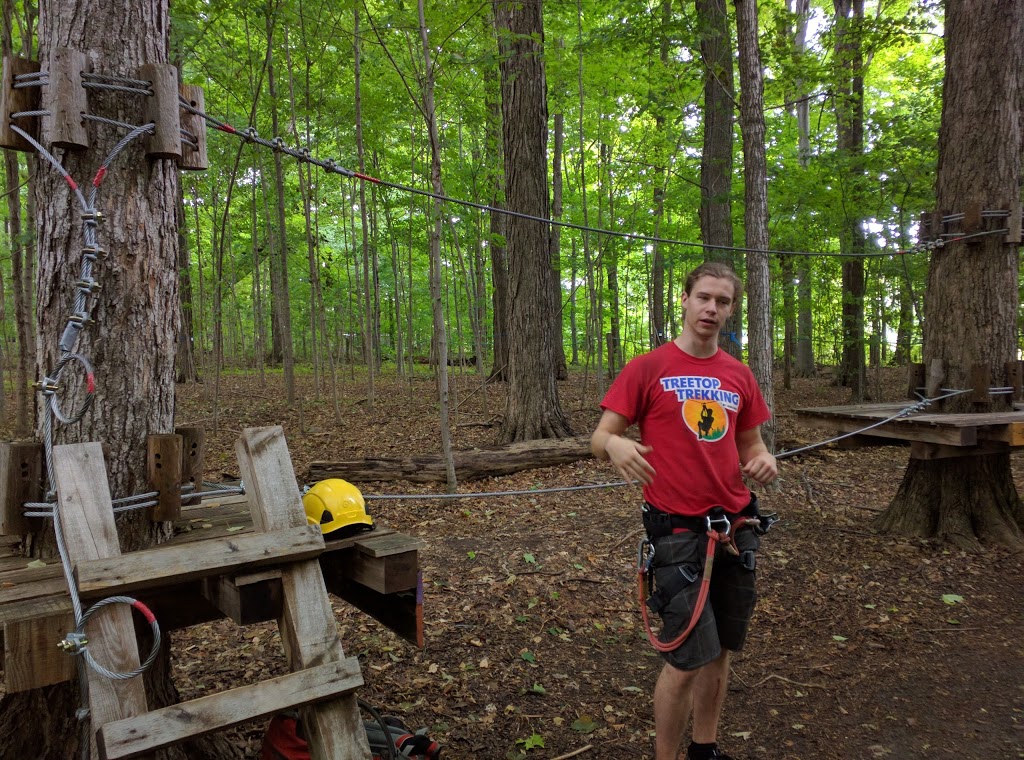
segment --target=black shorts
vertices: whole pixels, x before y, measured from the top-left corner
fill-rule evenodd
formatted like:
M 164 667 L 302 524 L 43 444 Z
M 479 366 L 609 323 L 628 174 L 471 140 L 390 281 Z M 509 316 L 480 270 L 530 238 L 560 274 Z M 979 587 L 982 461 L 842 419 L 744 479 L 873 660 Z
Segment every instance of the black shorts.
M 668 663 L 682 670 L 695 670 L 715 660 L 723 650 L 740 651 L 743 647 L 757 598 L 756 585 L 756 572 L 719 544 L 716 553 L 707 601 L 698 622 L 686 640 L 676 650 L 662 654 Z M 658 639 L 666 643 L 678 636 L 690 623 L 701 586 L 708 539 L 705 534 L 686 532 L 657 538 L 652 569 L 657 589 L 671 581 L 678 583 L 680 565 L 696 572 L 697 578 L 683 587 L 659 613 L 664 624 Z M 737 530 L 733 540 L 739 552 L 756 552 L 761 541 L 751 528 Z

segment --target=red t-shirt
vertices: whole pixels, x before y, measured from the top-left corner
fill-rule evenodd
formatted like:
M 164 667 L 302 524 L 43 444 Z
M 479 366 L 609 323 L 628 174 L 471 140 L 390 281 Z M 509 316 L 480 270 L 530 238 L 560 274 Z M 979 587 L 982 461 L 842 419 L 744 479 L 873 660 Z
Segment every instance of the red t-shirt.
M 630 361 L 611 386 L 601 404 L 602 408 L 623 415 L 631 424 L 638 423 L 642 443 L 654 448 L 645 457 L 657 472 L 653 482 L 642 490 L 645 500 L 660 510 L 670 513 L 694 516 L 702 515 L 716 505 L 731 513 L 739 512 L 749 503 L 750 493 L 743 483 L 735 433 L 753 428 L 770 419 L 771 415 L 750 368 L 721 349 L 709 358 L 695 358 L 670 342 Z

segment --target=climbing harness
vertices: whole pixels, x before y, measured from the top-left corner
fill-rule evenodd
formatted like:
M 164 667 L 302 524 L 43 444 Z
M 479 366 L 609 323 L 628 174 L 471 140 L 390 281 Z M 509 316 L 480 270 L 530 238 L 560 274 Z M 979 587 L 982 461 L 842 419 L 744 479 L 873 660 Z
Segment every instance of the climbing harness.
M 750 528 L 759 536 L 765 534 L 779 519 L 775 513 L 761 515 L 757 506 L 757 498 L 753 497 L 751 503 L 739 515 L 732 517 L 720 506 L 715 507 L 702 517 L 688 517 L 663 513 L 648 504 L 644 505 L 645 527 L 649 530 L 638 546 L 638 597 L 645 630 L 649 641 L 657 651 L 664 653 L 673 651 L 683 644 L 697 625 L 707 601 L 716 554 L 720 545 L 747 569 L 753 572 L 756 562 L 753 550 L 740 552 L 734 541 L 737 531 Z M 656 590 L 652 568 L 656 553 L 656 543 L 662 538 L 681 533 L 693 533 L 707 537 L 702 572 L 697 564 L 682 563 L 671 565 L 677 570 L 670 580 Z M 652 630 L 649 612 L 659 612 L 668 606 L 672 599 L 699 578 L 701 584 L 689 623 L 675 638 L 666 642 L 659 639 Z

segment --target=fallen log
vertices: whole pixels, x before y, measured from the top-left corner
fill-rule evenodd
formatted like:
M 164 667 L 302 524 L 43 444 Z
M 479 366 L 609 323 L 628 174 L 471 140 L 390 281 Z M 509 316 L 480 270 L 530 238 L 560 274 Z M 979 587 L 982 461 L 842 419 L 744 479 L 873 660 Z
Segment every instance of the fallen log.
M 589 435 L 571 438 L 532 440 L 500 446 L 476 448 L 453 452 L 457 480 L 462 481 L 505 475 L 523 470 L 552 466 L 577 461 L 591 456 Z M 398 458 L 375 457 L 337 462 L 311 462 L 308 474 L 310 482 L 330 478 L 340 478 L 353 482 L 365 482 L 402 480 L 421 483 L 446 481 L 445 463 L 442 455 L 418 455 Z

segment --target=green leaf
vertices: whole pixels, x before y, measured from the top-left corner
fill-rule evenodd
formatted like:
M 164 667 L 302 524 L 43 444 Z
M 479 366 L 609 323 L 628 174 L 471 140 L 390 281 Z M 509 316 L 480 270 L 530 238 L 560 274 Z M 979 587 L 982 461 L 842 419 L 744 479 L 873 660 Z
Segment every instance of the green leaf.
M 847 637 L 846 637 L 839 635 L 834 635 L 832 636 L 833 640 L 840 642 L 844 642 L 847 641 Z
M 536 657 L 533 653 L 528 650 L 524 650 L 521 652 L 521 656 L 524 661 L 531 663 L 536 663 Z
M 530 693 L 541 695 L 546 695 L 546 690 L 540 683 L 534 683 L 528 690 L 529 694 Z
M 524 561 L 528 564 L 537 564 L 534 555 L 530 553 L 524 553 L 523 556 Z
M 953 605 L 964 602 L 964 600 L 962 596 L 955 594 L 944 594 L 942 597 L 943 602 L 948 605 Z
M 537 748 L 544 748 L 545 746 L 544 739 L 542 735 L 534 733 L 525 741 L 524 746 L 526 750 Z
M 468 558 L 472 560 L 473 559 L 475 559 L 477 555 L 475 551 L 468 551 L 467 554 Z
M 598 727 L 597 723 L 593 721 L 589 715 L 582 715 L 570 725 L 572 730 L 582 734 L 588 734 L 594 731 Z
M 539 604 L 539 597 L 531 597 L 528 601 L 528 609 L 531 609 Z

